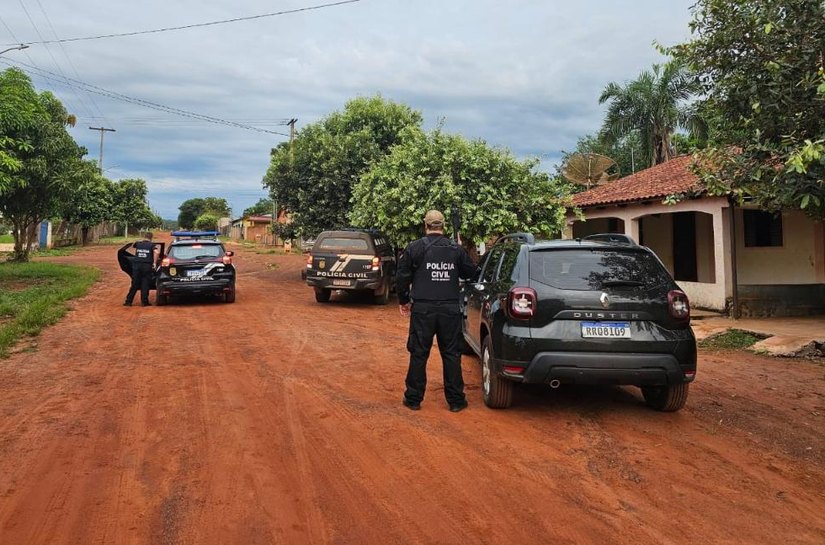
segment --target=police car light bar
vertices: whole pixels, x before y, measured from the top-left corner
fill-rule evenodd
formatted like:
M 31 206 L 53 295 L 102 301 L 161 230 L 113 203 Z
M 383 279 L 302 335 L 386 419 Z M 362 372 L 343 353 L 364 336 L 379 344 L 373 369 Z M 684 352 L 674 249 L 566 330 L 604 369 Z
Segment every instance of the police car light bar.
M 219 235 L 219 231 L 172 231 L 171 236 L 178 239 L 183 238 L 190 238 L 194 239 L 201 238 L 215 238 Z

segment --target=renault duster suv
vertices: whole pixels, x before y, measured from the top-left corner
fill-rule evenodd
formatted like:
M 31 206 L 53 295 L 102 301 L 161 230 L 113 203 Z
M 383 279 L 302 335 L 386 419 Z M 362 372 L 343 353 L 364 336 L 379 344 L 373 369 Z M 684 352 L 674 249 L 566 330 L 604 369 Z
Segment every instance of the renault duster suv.
M 575 240 L 536 241 L 532 235 L 523 233 L 501 237 L 483 258 L 480 278 L 464 285 L 462 297 L 465 312 L 464 335 L 467 347 L 480 356 L 483 396 L 486 406 L 503 409 L 511 404 L 513 387 L 517 383 L 543 383 L 555 388 L 566 383 L 632 385 L 640 387 L 646 404 L 660 411 L 677 411 L 683 407 L 696 372 L 696 341 L 690 326 L 690 303 L 655 254 L 624 235 L 597 235 Z

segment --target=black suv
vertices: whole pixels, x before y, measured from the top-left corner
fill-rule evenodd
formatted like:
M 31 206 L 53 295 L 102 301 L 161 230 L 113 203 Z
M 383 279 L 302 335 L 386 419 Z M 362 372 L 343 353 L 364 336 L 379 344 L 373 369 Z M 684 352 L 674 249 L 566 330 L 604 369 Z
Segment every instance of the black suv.
M 165 305 L 171 296 L 186 295 L 201 295 L 222 296 L 227 303 L 233 303 L 235 299 L 235 285 L 236 271 L 232 261 L 233 251 L 226 251 L 214 232 L 172 232 L 173 240 L 157 271 L 157 288 L 156 304 Z
M 656 255 L 624 235 L 596 235 L 574 240 L 536 241 L 531 234 L 519 233 L 500 238 L 482 259 L 482 270 L 477 281 L 465 283 L 462 296 L 465 311 L 464 334 L 467 347 L 481 357 L 483 399 L 488 407 L 505 408 L 511 404 L 514 383 L 543 383 L 555 388 L 564 383 L 634 385 L 640 387 L 646 404 L 661 411 L 677 411 L 683 407 L 696 372 L 696 341 L 690 326 L 690 310 L 687 296 L 681 291 Z
M 393 247 L 382 233 L 369 229 L 343 229 L 345 230 L 325 231 L 318 236 L 307 257 L 304 275 L 307 284 L 314 288 L 316 302 L 326 302 L 330 300 L 332 290 L 362 291 L 371 293 L 376 304 L 387 304 L 393 287 L 396 270 L 396 257 Z

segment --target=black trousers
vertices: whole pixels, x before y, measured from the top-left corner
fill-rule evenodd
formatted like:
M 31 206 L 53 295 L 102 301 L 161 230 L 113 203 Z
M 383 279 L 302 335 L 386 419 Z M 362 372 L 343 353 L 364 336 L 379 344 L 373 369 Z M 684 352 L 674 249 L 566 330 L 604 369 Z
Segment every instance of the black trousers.
M 409 367 L 405 383 L 406 387 L 405 398 L 411 403 L 419 403 L 423 400 L 427 383 L 426 368 L 434 337 L 436 337 L 443 364 L 443 376 L 446 400 L 450 404 L 460 404 L 465 402 L 464 385 L 461 368 L 462 326 L 462 317 L 458 302 L 436 302 L 429 301 L 413 303 L 407 347 L 410 354 Z
M 132 302 L 137 291 L 140 290 L 141 294 L 141 303 L 145 304 L 149 303 L 149 296 L 150 284 L 153 277 L 152 267 L 151 263 L 134 263 L 132 271 L 132 282 L 125 301 L 128 303 Z

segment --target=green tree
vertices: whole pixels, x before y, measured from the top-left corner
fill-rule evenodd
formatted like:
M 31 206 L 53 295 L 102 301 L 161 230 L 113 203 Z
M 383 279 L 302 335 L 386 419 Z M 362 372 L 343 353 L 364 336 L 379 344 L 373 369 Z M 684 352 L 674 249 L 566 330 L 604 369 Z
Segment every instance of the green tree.
M 128 230 L 130 226 L 136 229 L 148 228 L 154 219 L 148 202 L 148 191 L 146 182 L 141 179 L 123 179 L 114 183 L 112 187 L 112 206 L 113 210 L 112 219 L 124 224 L 124 236 L 128 236 Z
M 261 198 L 257 203 L 243 211 L 243 217 L 257 215 L 272 214 L 273 210 L 273 200 L 269 198 Z
M 643 71 L 638 78 L 624 85 L 610 82 L 599 97 L 599 103 L 610 102 L 600 135 L 604 142 L 609 144 L 636 132 L 642 143 L 642 156 L 639 163 L 653 166 L 669 160 L 674 154 L 671 138 L 677 128 L 682 128 L 695 135 L 705 135 L 706 126 L 696 107 L 688 102 L 699 90 L 698 82 L 682 62 L 672 61 L 664 65 L 654 65 L 651 71 Z
M 112 183 L 101 175 L 95 162 L 83 160 L 72 173 L 70 178 L 71 188 L 60 205 L 62 217 L 67 221 L 81 227 L 81 239 L 83 246 L 88 243 L 89 229 L 103 222 L 114 218 L 113 203 L 113 190 Z
M 220 216 L 212 212 L 205 212 L 196 219 L 194 223 L 194 228 L 200 230 L 215 231 L 218 227 L 218 223 Z
M 558 180 L 535 170 L 539 160 L 518 161 L 507 151 L 491 148 L 482 141 L 470 141 L 460 136 L 436 131 L 430 134 L 419 132 L 395 148 L 362 176 L 353 191 L 353 209 L 350 216 L 354 225 L 379 228 L 397 244 L 404 244 L 422 235 L 422 220 L 427 210 L 433 208 L 443 210 L 450 224 L 451 209 L 455 206 L 460 210 L 460 235 L 465 246 L 472 252 L 475 244 L 511 231 L 530 231 L 540 235 L 550 236 L 559 234 L 564 224 L 568 188 Z
M 389 101 L 377 96 L 369 98 L 356 98 L 346 104 L 343 111 L 334 113 L 319 122 L 307 126 L 300 131 L 292 144 L 284 143 L 272 150 L 270 165 L 263 182 L 281 207 L 291 212 L 294 227 L 299 234 L 306 236 L 314 235 L 323 230 L 347 225 L 352 187 L 370 167 L 388 153 L 391 148 L 421 131 L 422 115 L 407 106 Z
M 224 198 L 212 197 L 196 198 L 186 200 L 180 205 L 179 210 L 178 223 L 182 229 L 189 229 L 193 228 L 198 217 L 206 213 L 210 213 L 219 217 L 225 217 L 230 215 L 230 208 L 227 202 Z
M 81 159 L 86 150 L 77 145 L 65 129 L 71 118 L 58 99 L 49 92 L 36 93 L 27 75 L 12 67 L 0 75 L 0 95 L 13 97 L 10 105 L 0 101 L 0 135 L 6 159 L 1 169 L 0 213 L 12 224 L 15 244 L 12 261 L 25 261 L 29 260 L 29 248 L 36 238 L 38 224 L 44 219 L 58 213 L 61 203 L 71 189 L 72 174 L 81 167 Z
M 681 61 L 688 63 L 699 78 L 705 98 L 704 107 L 714 115 L 711 147 L 699 157 L 699 171 L 711 193 L 753 197 L 760 206 L 770 210 L 789 208 L 803 209 L 814 217 L 825 218 L 825 50 L 825 3 L 811 0 L 700 0 L 693 8 L 692 40 L 669 50 Z

